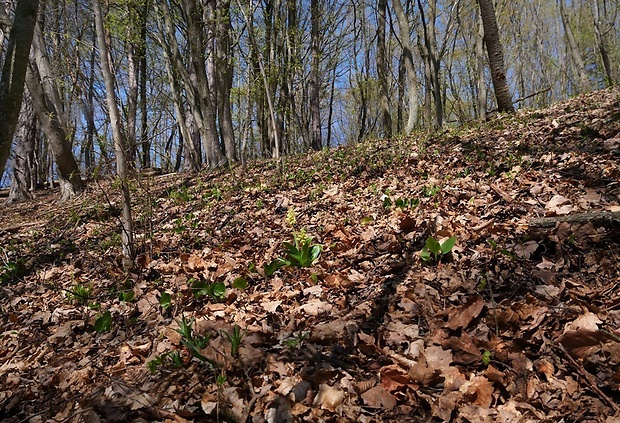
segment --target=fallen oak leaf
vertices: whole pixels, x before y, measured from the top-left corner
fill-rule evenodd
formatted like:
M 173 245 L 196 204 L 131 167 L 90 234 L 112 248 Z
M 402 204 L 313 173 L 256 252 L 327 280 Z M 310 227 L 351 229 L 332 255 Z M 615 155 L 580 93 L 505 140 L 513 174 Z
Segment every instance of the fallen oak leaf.
M 393 395 L 388 392 L 381 386 L 375 386 L 362 394 L 361 396 L 365 404 L 370 407 L 375 408 L 380 408 L 387 411 L 390 411 L 396 407 L 396 400 Z
M 578 358 L 583 358 L 587 356 L 589 351 L 594 347 L 611 340 L 615 340 L 617 338 L 604 331 L 581 328 L 576 330 L 569 330 L 557 338 L 556 341 L 564 347 L 569 352 L 571 356 Z
M 484 307 L 484 301 L 481 296 L 478 295 L 471 298 L 461 307 L 455 307 L 449 311 L 448 321 L 446 326 L 452 330 L 463 329 L 467 328 L 472 321 L 479 316 Z

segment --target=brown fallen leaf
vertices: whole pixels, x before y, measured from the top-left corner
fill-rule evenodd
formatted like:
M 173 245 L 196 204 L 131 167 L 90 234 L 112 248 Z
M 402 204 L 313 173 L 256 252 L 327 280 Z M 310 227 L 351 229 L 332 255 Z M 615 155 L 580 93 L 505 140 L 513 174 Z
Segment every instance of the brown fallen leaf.
M 586 357 L 592 348 L 613 339 L 611 335 L 603 331 L 582 328 L 580 329 L 567 331 L 555 340 L 564 346 L 571 355 L 576 358 L 582 358 Z
M 326 384 L 319 384 L 319 391 L 315 398 L 313 402 L 313 406 L 322 408 L 333 412 L 339 406 L 344 402 L 345 394 L 343 390 L 337 387 L 333 387 Z
M 442 342 L 441 345 L 445 348 L 451 349 L 453 352 L 453 362 L 459 364 L 470 364 L 475 362 L 481 360 L 481 356 L 479 348 L 475 346 L 471 337 L 466 333 L 462 333 L 460 337 L 451 337 Z
M 387 411 L 390 411 L 396 407 L 396 399 L 387 391 L 381 386 L 375 386 L 362 394 L 361 396 L 364 401 L 364 403 L 370 407 L 376 408 L 380 408 Z
M 447 327 L 454 330 L 467 328 L 472 321 L 479 316 L 484 306 L 484 301 L 482 297 L 477 295 L 478 296 L 471 297 L 463 306 L 450 310 Z

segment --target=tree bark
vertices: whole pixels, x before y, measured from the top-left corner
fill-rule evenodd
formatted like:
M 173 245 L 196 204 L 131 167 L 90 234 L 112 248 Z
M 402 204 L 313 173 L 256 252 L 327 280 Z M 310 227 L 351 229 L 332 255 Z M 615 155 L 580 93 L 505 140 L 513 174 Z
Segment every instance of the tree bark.
M 233 56 L 231 44 L 231 36 L 232 30 L 230 11 L 230 0 L 218 2 L 216 27 L 217 45 L 216 53 L 217 95 L 218 99 L 217 106 L 219 127 L 226 158 L 230 163 L 237 161 L 237 155 L 230 99 L 233 80 Z
M 57 168 L 61 191 L 61 200 L 66 200 L 72 197 L 83 188 L 83 182 L 81 178 L 79 167 L 75 159 L 70 145 L 67 139 L 67 134 L 59 119 L 60 113 L 57 112 L 53 103 L 46 95 L 43 89 L 39 74 L 35 66 L 31 64 L 26 75 L 26 84 L 31 95 L 35 112 L 38 120 L 44 133 L 48 140 Z
M 320 92 L 319 69 L 321 52 L 319 42 L 320 21 L 319 0 L 311 0 L 310 4 L 311 14 L 311 53 L 312 59 L 309 86 L 310 124 L 311 140 L 311 148 L 316 151 L 320 151 L 322 147 L 321 120 L 320 111 Z
M 151 4 L 150 0 L 144 0 L 139 12 L 140 20 L 140 30 L 139 59 L 139 92 L 140 98 L 139 105 L 141 122 L 140 131 L 140 140 L 142 152 L 142 168 L 148 168 L 152 167 L 150 150 L 151 144 L 148 134 L 148 120 L 149 122 L 147 103 L 147 56 L 146 52 L 147 40 L 147 21 Z
M 15 146 L 14 154 L 12 183 L 7 202 L 19 202 L 33 198 L 32 190 L 36 182 L 37 175 L 33 171 L 34 151 L 38 130 L 36 117 L 29 92 L 25 89 L 17 128 L 14 136 Z
M 595 34 L 597 46 L 600 54 L 605 74 L 606 85 L 610 87 L 614 85 L 614 79 L 612 75 L 612 68 L 605 38 L 605 35 L 608 30 L 607 28 L 603 29 L 602 26 L 602 17 L 599 9 L 598 0 L 591 0 L 593 7 L 593 13 Z M 605 12 L 602 16 L 606 16 Z M 605 2 L 603 2 L 604 6 Z
M 37 18 L 38 0 L 18 0 L 13 25 L 11 29 L 0 81 L 0 121 L 4 127 L 0 132 L 0 177 L 4 172 L 7 160 L 9 156 L 14 133 L 18 120 L 23 96 L 26 72 L 28 67 L 30 49 L 34 33 L 34 28 Z
M 484 63 L 484 25 L 480 14 L 478 14 L 478 31 L 475 48 L 476 55 L 477 77 L 476 81 L 477 95 L 477 100 L 478 118 L 482 120 L 486 119 L 487 95 L 487 89 L 485 80 Z
M 401 0 L 391 0 L 396 14 L 399 27 L 400 40 L 402 45 L 405 70 L 405 74 L 408 93 L 408 114 L 407 123 L 405 127 L 405 133 L 410 134 L 413 130 L 418 118 L 418 105 L 419 101 L 415 77 L 415 72 L 410 34 L 411 29 L 408 18 L 403 7 Z
M 568 45 L 570 51 L 579 76 L 579 92 L 586 92 L 591 90 L 591 85 L 587 74 L 584 60 L 571 28 L 569 20 L 565 10 L 564 0 L 557 0 L 559 6 L 560 14 Z
M 477 0 L 479 6 L 484 29 L 484 42 L 486 46 L 493 85 L 499 112 L 514 112 L 514 109 L 507 81 L 502 48 L 499 36 L 499 30 L 493 4 L 493 0 Z
M 389 96 L 388 74 L 387 69 L 386 46 L 385 38 L 386 36 L 386 22 L 387 0 L 378 0 L 377 25 L 377 47 L 376 60 L 378 80 L 380 88 L 380 105 L 382 116 L 385 138 L 391 138 L 392 134 L 392 120 L 390 111 Z
M 109 55 L 109 48 L 107 42 L 107 35 L 104 26 L 100 0 L 93 0 L 93 6 L 97 37 L 100 58 L 103 77 L 106 88 L 106 99 L 110 116 L 110 121 L 113 135 L 116 159 L 117 173 L 120 180 L 123 199 L 122 204 L 122 241 L 123 255 L 127 258 L 133 260 L 134 256 L 133 231 L 133 225 L 131 209 L 131 200 L 128 183 L 127 148 L 121 125 L 120 114 L 115 93 L 115 80 Z
M 226 160 L 219 144 L 216 122 L 216 113 L 212 96 L 214 87 L 210 87 L 205 60 L 205 53 L 208 57 L 214 53 L 205 39 L 205 32 L 203 16 L 197 8 L 194 0 L 184 0 L 182 3 L 187 21 L 187 38 L 189 46 L 190 56 L 197 96 L 194 100 L 199 100 L 191 106 L 200 129 L 203 147 L 208 165 L 212 167 L 224 164 Z M 214 0 L 208 0 L 209 4 Z

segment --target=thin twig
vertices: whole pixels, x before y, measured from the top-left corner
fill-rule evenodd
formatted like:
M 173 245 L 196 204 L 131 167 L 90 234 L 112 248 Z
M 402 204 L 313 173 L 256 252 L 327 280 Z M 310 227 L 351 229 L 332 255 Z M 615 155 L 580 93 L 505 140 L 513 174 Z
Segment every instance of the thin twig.
M 585 380 L 591 389 L 602 399 L 606 402 L 613 408 L 616 413 L 620 413 L 620 407 L 600 389 L 590 373 L 585 370 L 582 365 L 575 360 L 561 343 L 554 344 L 561 350 L 578 372 Z

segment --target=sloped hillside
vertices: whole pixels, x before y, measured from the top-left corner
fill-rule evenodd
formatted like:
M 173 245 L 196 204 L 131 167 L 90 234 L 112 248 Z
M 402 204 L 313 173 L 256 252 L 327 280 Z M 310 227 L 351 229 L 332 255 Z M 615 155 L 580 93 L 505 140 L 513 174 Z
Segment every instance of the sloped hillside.
M 340 421 L 459 421 L 463 422 L 604 421 L 620 414 L 620 230 L 620 89 L 584 95 L 546 109 L 496 117 L 486 123 L 437 135 L 364 143 L 285 159 L 281 168 L 272 160 L 196 175 L 160 175 L 132 181 L 139 258 L 133 267 L 120 260 L 119 203 L 112 182 L 90 182 L 88 192 L 71 202 L 58 205 L 56 192 L 41 192 L 33 203 L 2 206 L 0 269 L 0 420 L 8 422 L 230 421 L 235 422 Z

